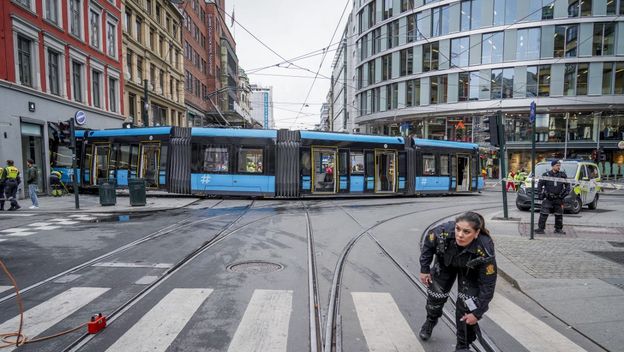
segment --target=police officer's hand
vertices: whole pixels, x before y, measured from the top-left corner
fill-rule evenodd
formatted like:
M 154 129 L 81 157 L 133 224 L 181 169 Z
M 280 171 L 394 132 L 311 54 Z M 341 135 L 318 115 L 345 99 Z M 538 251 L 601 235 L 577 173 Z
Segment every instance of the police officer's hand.
M 420 280 L 424 285 L 428 287 L 429 285 L 432 281 L 431 274 L 426 274 L 420 273 L 420 277 L 419 278 Z
M 467 325 L 473 325 L 477 324 L 478 320 L 472 313 L 468 313 L 470 314 L 465 314 L 461 319 L 461 321 L 465 321 Z

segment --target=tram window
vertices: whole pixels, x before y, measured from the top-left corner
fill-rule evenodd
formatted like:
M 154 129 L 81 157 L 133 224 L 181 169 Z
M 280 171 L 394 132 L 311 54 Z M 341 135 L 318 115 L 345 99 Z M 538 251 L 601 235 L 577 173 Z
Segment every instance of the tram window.
M 407 174 L 407 157 L 405 153 L 403 152 L 402 151 L 399 155 L 399 175 L 402 176 L 406 176 Z
M 310 152 L 309 150 L 305 150 L 301 152 L 301 164 L 300 162 L 301 168 L 301 175 L 308 176 L 312 175 L 311 174 L 311 165 Z
M 229 172 L 229 163 L 228 165 L 229 156 L 228 149 L 224 147 L 207 146 L 204 152 L 203 172 Z
M 263 173 L 263 149 L 251 148 L 240 148 L 238 154 L 238 173 Z
M 366 152 L 365 161 L 366 169 L 368 176 L 374 176 L 375 174 L 375 157 L 373 152 Z
M 435 175 L 435 156 L 430 154 L 427 154 L 423 155 L 423 175 Z
M 440 175 L 449 175 L 449 156 L 447 155 L 440 155 Z
M 118 169 L 122 169 L 126 170 L 129 169 L 130 159 L 130 146 L 128 145 L 121 145 L 120 148 L 120 156 L 118 160 Z
M 62 145 L 58 145 L 58 148 L 56 152 L 51 152 L 50 158 L 52 167 L 63 168 L 71 168 L 72 164 L 72 153 L 71 149 L 67 147 Z
M 120 148 L 119 144 L 113 144 L 111 148 L 110 156 L 109 169 L 109 178 L 115 178 L 116 176 L 116 171 L 118 167 L 119 149 Z
M 134 178 L 138 177 L 136 176 L 138 171 L 139 157 L 138 151 L 139 149 L 138 145 L 131 145 L 130 148 L 130 178 Z
M 348 155 L 347 151 L 340 151 L 339 154 L 339 160 L 338 164 L 339 170 L 338 169 L 339 175 L 347 175 L 348 173 L 349 166 L 348 165 Z
M 364 174 L 364 157 L 363 153 L 357 152 L 352 152 L 351 155 L 351 174 L 354 175 L 359 175 Z
M 168 147 L 167 145 L 163 145 L 162 147 L 161 145 L 160 160 L 160 171 L 162 172 L 166 172 L 167 168 L 168 152 Z

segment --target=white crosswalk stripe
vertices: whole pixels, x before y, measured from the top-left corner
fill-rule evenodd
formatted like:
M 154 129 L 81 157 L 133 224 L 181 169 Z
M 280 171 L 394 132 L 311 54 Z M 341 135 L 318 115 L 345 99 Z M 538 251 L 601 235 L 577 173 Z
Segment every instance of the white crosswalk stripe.
M 248 306 L 229 347 L 228 352 L 242 352 L 269 351 L 274 352 L 287 351 L 287 343 L 289 322 L 292 309 L 292 305 L 293 291 L 287 290 L 255 290 Z
M 585 351 L 585 350 L 543 322 L 503 296 L 496 294 L 490 304 L 490 308 L 486 315 L 527 349 L 531 351 L 567 352 Z
M 98 297 L 109 290 L 108 288 L 80 287 L 74 287 L 24 312 L 24 319 L 23 334 L 29 338 L 33 338 L 61 321 Z M 17 330 L 20 318 L 19 315 L 11 319 L 0 325 L 0 332 L 7 332 Z M 8 352 L 15 349 L 12 347 L 7 347 L 1 352 Z
M 213 291 L 212 289 L 180 289 L 173 290 L 145 315 L 129 330 L 118 340 L 106 350 L 113 352 L 131 352 L 148 351 L 152 352 L 165 351 L 188 322 L 192 316 L 205 300 Z
M 69 215 L 70 218 L 56 218 L 41 222 L 37 222 L 24 225 L 26 227 L 19 227 L 0 230 L 0 235 L 8 237 L 24 237 L 36 234 L 40 231 L 56 230 L 62 228 L 62 226 L 74 225 L 80 223 L 80 221 L 88 221 L 97 219 L 97 216 L 106 216 L 106 214 L 78 214 L 74 215 Z M 0 242 L 6 241 L 8 238 L 0 238 Z
M 9 289 L 13 289 L 13 286 L 0 286 L 0 293 L 6 291 L 11 290 Z
M 389 293 L 366 292 L 352 292 L 352 296 L 356 311 L 362 330 L 370 351 L 381 351 L 412 352 L 416 351 L 420 352 L 424 351 L 422 346 L 402 314 L 394 300 Z

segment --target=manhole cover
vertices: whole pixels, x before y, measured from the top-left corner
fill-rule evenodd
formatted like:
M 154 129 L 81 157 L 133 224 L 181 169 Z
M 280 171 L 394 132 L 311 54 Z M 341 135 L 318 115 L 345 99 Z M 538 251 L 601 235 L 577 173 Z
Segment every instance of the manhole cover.
M 266 273 L 278 271 L 282 270 L 284 267 L 280 264 L 268 262 L 260 261 L 249 261 L 233 264 L 227 267 L 227 269 L 234 272 L 243 273 Z

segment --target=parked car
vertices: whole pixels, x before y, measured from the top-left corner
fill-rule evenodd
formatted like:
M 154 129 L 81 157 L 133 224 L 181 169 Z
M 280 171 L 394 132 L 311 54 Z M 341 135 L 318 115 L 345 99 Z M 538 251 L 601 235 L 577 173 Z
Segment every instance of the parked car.
M 576 214 L 580 212 L 583 206 L 588 206 L 589 209 L 596 209 L 598 204 L 600 187 L 590 183 L 582 185 L 581 184 L 571 185 L 571 191 L 564 200 L 564 211 Z M 588 161 L 564 160 L 560 169 L 564 171 L 569 179 L 577 181 L 588 181 L 593 180 L 600 183 L 601 177 L 600 170 L 594 162 Z M 516 203 L 517 208 L 523 211 L 530 210 L 531 202 L 531 195 L 533 191 L 531 187 L 531 180 L 534 174 L 532 172 L 520 186 L 517 194 Z M 535 168 L 537 175 L 542 175 L 551 169 L 551 162 L 539 162 Z M 536 207 L 541 206 L 541 201 L 536 193 L 535 200 Z M 537 180 L 534 185 L 537 187 Z

